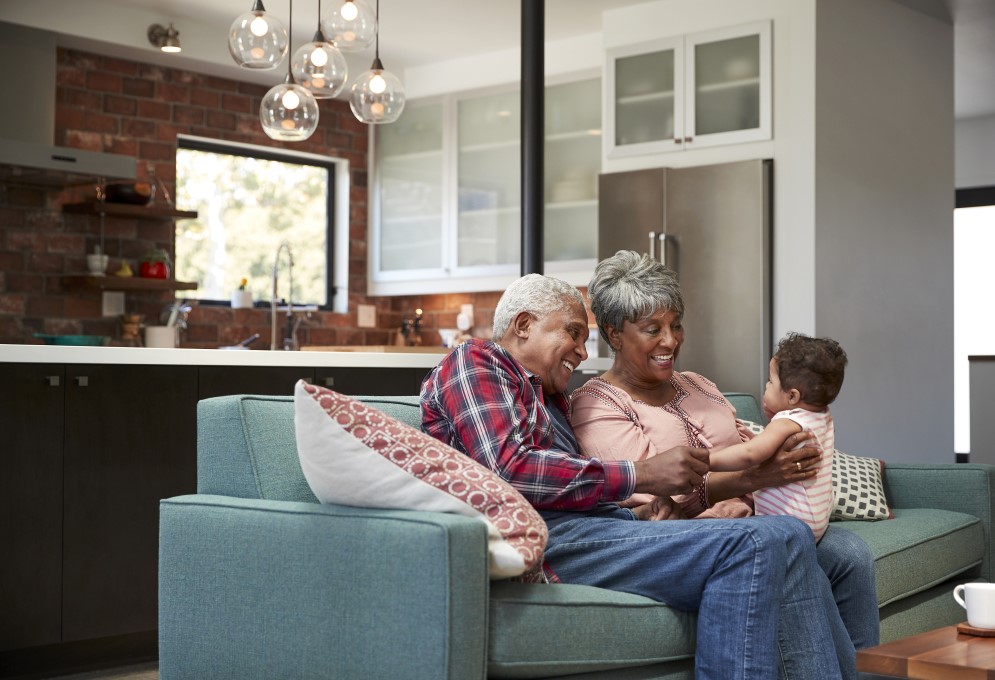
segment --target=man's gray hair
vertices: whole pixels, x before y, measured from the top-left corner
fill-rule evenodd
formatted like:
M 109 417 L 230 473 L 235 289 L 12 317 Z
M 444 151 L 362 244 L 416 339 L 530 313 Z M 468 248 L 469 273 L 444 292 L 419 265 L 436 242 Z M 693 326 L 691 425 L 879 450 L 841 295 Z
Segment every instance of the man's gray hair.
M 493 329 L 493 339 L 496 341 L 502 338 L 517 315 L 522 312 L 528 312 L 537 318 L 542 319 L 553 313 L 566 309 L 575 304 L 585 307 L 583 297 L 575 287 L 559 279 L 538 274 L 527 274 L 510 284 L 501 297 L 494 312 Z
M 684 314 L 684 302 L 675 274 L 659 262 L 644 254 L 640 255 L 634 251 L 620 250 L 614 255 L 599 262 L 588 286 L 588 296 L 601 336 L 611 345 L 606 331 L 609 326 L 621 331 L 624 321 L 635 322 L 660 310 L 674 311 L 681 319 Z

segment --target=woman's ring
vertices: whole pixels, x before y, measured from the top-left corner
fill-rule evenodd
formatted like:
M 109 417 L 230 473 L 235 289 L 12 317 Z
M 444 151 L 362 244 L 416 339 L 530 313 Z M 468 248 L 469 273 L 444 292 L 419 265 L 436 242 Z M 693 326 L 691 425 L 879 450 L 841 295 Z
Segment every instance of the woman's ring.
M 800 472 L 802 471 L 802 467 L 800 463 L 801 462 L 796 462 L 797 471 Z

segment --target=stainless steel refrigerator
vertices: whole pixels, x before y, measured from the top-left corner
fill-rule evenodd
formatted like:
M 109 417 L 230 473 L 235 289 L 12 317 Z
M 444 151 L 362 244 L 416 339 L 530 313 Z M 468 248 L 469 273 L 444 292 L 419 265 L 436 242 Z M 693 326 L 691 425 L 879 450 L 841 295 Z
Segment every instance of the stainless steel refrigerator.
M 660 168 L 605 174 L 599 176 L 599 260 L 625 248 L 654 256 L 676 272 L 685 301 L 685 341 L 678 358 L 677 369 L 695 371 L 714 381 L 723 392 L 745 392 L 761 398 L 766 380 L 771 350 L 771 262 L 772 160 L 757 160 L 686 168 Z M 601 341 L 601 356 L 607 356 L 607 346 Z

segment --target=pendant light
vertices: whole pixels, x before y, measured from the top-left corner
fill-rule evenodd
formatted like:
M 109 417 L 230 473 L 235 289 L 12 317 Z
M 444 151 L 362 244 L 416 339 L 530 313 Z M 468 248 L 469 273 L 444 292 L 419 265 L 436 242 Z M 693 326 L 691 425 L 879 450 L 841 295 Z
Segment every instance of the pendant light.
M 310 91 L 318 99 L 335 97 L 344 88 L 347 77 L 347 62 L 339 49 L 325 38 L 320 22 L 321 4 L 319 0 L 318 6 L 319 24 L 312 41 L 303 45 L 292 56 L 291 71 L 295 81 Z
M 304 141 L 312 135 L 318 125 L 319 111 L 317 102 L 313 94 L 306 88 L 294 82 L 290 64 L 288 62 L 288 72 L 284 83 L 271 88 L 262 99 L 260 106 L 260 120 L 265 134 L 274 140 L 283 141 Z M 290 26 L 292 31 L 292 0 L 290 0 Z
M 405 104 L 405 95 L 402 83 L 395 75 L 385 70 L 379 56 L 379 24 L 375 39 L 375 57 L 370 69 L 359 76 L 351 87 L 350 106 L 357 119 L 362 122 L 372 124 L 381 124 L 395 122 L 402 112 Z M 376 18 L 379 23 L 379 0 L 377 0 L 377 9 Z
M 252 10 L 237 17 L 230 27 L 228 35 L 228 45 L 231 56 L 238 65 L 249 69 L 260 70 L 271 70 L 276 68 L 282 61 L 288 50 L 289 38 L 287 30 L 278 19 L 266 11 L 261 0 L 255 0 Z
M 344 0 L 336 9 L 324 27 L 324 34 L 343 51 L 360 51 L 370 46 L 375 39 L 378 29 L 377 23 L 379 15 L 373 12 L 365 0 Z

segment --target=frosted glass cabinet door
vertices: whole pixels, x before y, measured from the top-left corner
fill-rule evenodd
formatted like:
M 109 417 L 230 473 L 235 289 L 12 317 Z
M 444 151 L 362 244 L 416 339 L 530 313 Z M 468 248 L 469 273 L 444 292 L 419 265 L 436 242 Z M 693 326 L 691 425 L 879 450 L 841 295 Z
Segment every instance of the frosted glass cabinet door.
M 422 106 L 408 106 L 399 120 L 389 125 L 377 126 L 377 134 L 380 192 L 379 272 L 427 269 L 440 270 L 443 266 L 443 110 L 441 102 Z
M 517 264 L 520 260 L 520 108 L 518 91 L 460 99 L 457 103 L 458 131 L 457 167 L 458 180 L 457 268 Z
M 547 263 L 593 258 L 597 257 L 597 186 L 601 163 L 601 78 L 592 79 L 547 86 L 545 93 L 544 189 L 545 195 L 544 228 L 544 258 Z
M 771 96 L 770 53 L 770 21 L 690 35 L 686 39 L 686 56 L 688 68 L 687 87 L 692 90 L 687 102 L 686 143 L 692 147 L 769 139 L 771 135 L 770 122 Z

